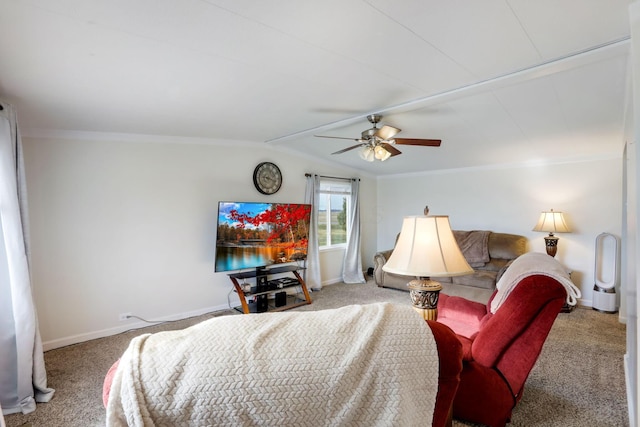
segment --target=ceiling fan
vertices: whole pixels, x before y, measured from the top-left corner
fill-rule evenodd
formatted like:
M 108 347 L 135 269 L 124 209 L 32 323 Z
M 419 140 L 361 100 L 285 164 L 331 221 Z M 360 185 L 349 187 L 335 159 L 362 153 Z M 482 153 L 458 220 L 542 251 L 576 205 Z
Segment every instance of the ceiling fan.
M 367 161 L 373 162 L 376 159 L 384 161 L 391 157 L 403 153 L 394 146 L 397 145 L 409 145 L 435 147 L 439 147 L 442 140 L 432 139 L 395 138 L 393 137 L 402 130 L 385 124 L 380 129 L 376 126 L 382 118 L 382 115 L 377 114 L 367 115 L 368 121 L 373 124 L 372 128 L 366 130 L 361 133 L 361 138 L 355 138 L 315 135 L 317 137 L 353 140 L 359 143 L 331 154 L 340 154 L 360 147 L 360 157 Z

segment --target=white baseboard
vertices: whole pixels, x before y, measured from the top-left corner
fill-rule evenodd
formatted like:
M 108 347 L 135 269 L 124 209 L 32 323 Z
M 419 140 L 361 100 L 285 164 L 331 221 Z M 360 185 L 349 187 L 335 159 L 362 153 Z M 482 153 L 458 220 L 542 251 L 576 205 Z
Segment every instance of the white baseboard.
M 578 306 L 588 307 L 592 307 L 593 305 L 592 300 L 580 299 L 578 301 Z
M 322 283 L 323 287 L 325 285 L 329 285 L 337 283 L 341 283 L 342 282 L 342 278 L 340 277 L 338 278 L 336 278 L 323 281 Z
M 91 340 L 119 334 L 128 331 L 151 326 L 156 323 L 180 320 L 218 311 L 230 309 L 228 305 L 219 305 L 221 306 L 210 307 L 183 313 L 178 313 L 171 315 L 161 317 L 153 320 L 154 323 L 150 323 L 142 321 L 128 322 L 116 327 L 74 335 L 44 342 L 43 343 L 43 350 L 46 351 Z

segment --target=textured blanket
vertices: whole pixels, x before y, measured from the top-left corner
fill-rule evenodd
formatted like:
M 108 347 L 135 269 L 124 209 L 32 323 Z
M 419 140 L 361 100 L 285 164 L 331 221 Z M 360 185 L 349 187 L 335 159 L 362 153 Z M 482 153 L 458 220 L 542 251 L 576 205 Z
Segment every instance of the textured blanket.
M 468 231 L 453 230 L 454 236 L 463 255 L 471 267 L 481 267 L 490 261 L 490 255 L 488 247 L 488 242 L 491 231 L 482 231 L 478 230 Z
M 429 327 L 410 306 L 381 303 L 320 311 L 232 315 L 212 319 L 184 330 L 143 335 L 133 339 L 122 357 L 113 381 L 107 408 L 107 426 L 186 426 L 223 425 L 227 426 L 348 425 L 376 426 L 405 425 L 429 425 L 432 419 L 438 385 L 438 361 L 436 344 Z
M 545 275 L 555 279 L 564 286 L 567 292 L 567 304 L 573 306 L 577 304 L 577 299 L 581 297 L 581 292 L 573 283 L 570 278 L 568 273 L 561 264 L 552 257 L 546 254 L 533 252 L 529 252 L 522 255 L 514 260 L 497 283 L 496 286 L 498 290 L 494 298 L 491 303 L 491 312 L 495 313 L 500 306 L 507 298 L 514 287 L 524 278 L 531 275 Z

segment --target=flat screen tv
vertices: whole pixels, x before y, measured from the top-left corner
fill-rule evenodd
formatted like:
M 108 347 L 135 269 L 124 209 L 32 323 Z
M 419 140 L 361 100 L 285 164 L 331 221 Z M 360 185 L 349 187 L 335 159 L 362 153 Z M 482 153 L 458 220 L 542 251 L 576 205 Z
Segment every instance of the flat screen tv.
M 221 201 L 218 205 L 217 230 L 215 264 L 215 272 L 234 271 L 292 262 L 306 259 L 307 253 L 311 206 L 307 204 L 244 202 L 231 202 Z

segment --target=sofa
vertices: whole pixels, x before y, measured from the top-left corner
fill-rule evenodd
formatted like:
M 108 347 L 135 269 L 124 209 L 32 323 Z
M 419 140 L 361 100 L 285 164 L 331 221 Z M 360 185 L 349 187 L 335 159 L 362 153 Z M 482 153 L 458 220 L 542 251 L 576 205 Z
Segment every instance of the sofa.
M 453 230 L 454 235 L 463 254 L 474 271 L 472 274 L 461 276 L 433 278 L 443 285 L 442 293 L 453 296 L 460 296 L 476 302 L 486 303 L 494 292 L 497 282 L 511 262 L 519 256 L 527 252 L 528 241 L 524 236 L 481 230 Z M 377 252 L 374 256 L 374 279 L 377 286 L 408 291 L 407 283 L 416 278 L 384 272 L 383 267 L 391 255 L 394 249 Z
M 187 419 L 189 425 L 299 425 L 312 418 L 314 425 L 338 425 L 355 423 L 372 415 L 410 417 L 414 421 L 398 423 L 404 425 L 428 425 L 443 427 L 452 425 L 452 403 L 458 387 L 462 365 L 462 345 L 451 329 L 444 324 L 420 319 L 409 305 L 381 304 L 355 305 L 332 310 L 221 316 L 180 331 L 142 335 L 132 340 L 127 350 L 108 372 L 103 382 L 103 403 L 107 410 L 107 425 L 152 425 L 178 425 Z M 329 375 L 327 382 L 317 381 L 319 375 Z M 395 347 L 398 342 L 407 351 L 399 353 Z M 423 412 L 433 416 L 427 420 L 421 417 Z M 272 351 L 273 357 L 263 358 Z M 385 351 L 391 345 L 394 351 Z
M 575 305 L 581 293 L 571 281 L 567 272 L 556 260 L 546 254 L 530 252 L 515 260 L 500 282 L 498 288 L 486 305 L 458 297 L 441 294 L 438 304 L 438 321 L 450 327 L 457 335 L 463 347 L 463 367 L 459 389 L 454 399 L 453 418 L 495 427 L 504 427 L 511 419 L 513 410 L 525 392 L 525 383 L 540 354 L 546 339 L 556 318 L 564 304 Z M 544 413 L 544 408 L 540 406 L 539 411 Z

